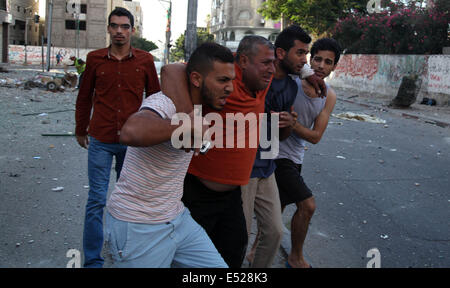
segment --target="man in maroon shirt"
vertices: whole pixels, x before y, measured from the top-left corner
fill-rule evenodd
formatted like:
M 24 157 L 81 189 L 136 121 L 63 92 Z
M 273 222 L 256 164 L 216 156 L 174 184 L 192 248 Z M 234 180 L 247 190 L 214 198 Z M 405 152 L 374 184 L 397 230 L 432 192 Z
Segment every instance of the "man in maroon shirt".
M 151 54 L 131 47 L 131 35 L 135 32 L 133 15 L 127 10 L 123 8 L 116 8 L 108 17 L 108 32 L 111 38 L 111 45 L 107 48 L 94 51 L 88 54 L 86 67 L 76 103 L 76 136 L 78 144 L 82 147 L 88 149 L 88 162 L 89 194 L 86 209 L 83 240 L 84 260 L 84 267 L 102 267 L 104 262 L 101 254 L 103 243 L 103 210 L 105 206 L 113 157 L 116 158 L 115 170 L 119 178 L 126 150 L 126 146 L 119 144 L 120 130 L 129 116 L 138 110 L 142 103 L 144 92 L 148 96 L 160 91 L 160 87 L 154 63 Z

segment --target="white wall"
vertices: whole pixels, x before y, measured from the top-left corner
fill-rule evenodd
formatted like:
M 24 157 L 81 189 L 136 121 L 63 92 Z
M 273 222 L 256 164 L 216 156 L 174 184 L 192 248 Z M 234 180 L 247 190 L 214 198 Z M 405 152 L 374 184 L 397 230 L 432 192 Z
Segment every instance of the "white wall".
M 329 78 L 328 82 L 335 87 L 356 89 L 362 92 L 376 93 L 388 96 L 395 97 L 400 86 L 403 77 L 410 74 L 414 74 L 418 75 L 422 82 L 419 94 L 418 101 L 421 101 L 422 97 L 430 97 L 436 99 L 439 105 L 445 105 L 449 104 L 450 94 L 450 55 L 366 55 L 348 54 L 342 56 L 336 69 Z
M 76 56 L 76 48 L 66 48 L 52 47 L 51 52 L 51 65 L 56 65 L 56 55 L 59 51 L 63 57 L 63 64 L 71 64 L 74 62 L 69 59 L 72 56 Z M 9 63 L 14 64 L 24 64 L 25 58 L 25 47 L 21 45 L 9 45 Z M 41 46 L 27 46 L 27 65 L 42 65 L 42 50 Z M 93 49 L 79 49 L 79 58 L 86 60 L 87 54 Z M 46 52 L 48 47 L 44 46 L 44 62 L 46 65 Z

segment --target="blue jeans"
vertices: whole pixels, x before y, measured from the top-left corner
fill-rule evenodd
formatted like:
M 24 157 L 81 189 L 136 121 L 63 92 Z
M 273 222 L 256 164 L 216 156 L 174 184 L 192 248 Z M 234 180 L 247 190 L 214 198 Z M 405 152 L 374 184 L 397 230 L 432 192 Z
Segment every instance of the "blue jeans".
M 116 159 L 115 171 L 117 175 L 117 179 L 119 179 L 126 152 L 126 146 L 118 143 L 104 143 L 90 137 L 88 152 L 88 165 L 89 193 L 86 208 L 83 239 L 84 263 L 85 268 L 103 267 L 104 260 L 101 256 L 103 244 L 103 212 L 106 202 L 107 195 L 113 158 L 115 155 Z
M 219 253 L 202 227 L 193 220 L 187 207 L 183 212 L 174 219 L 168 222 L 159 224 L 150 224 L 134 223 L 122 221 L 114 218 L 107 210 L 106 217 L 105 231 L 111 254 L 114 260 L 114 268 L 121 268 L 226 268 L 228 267 Z

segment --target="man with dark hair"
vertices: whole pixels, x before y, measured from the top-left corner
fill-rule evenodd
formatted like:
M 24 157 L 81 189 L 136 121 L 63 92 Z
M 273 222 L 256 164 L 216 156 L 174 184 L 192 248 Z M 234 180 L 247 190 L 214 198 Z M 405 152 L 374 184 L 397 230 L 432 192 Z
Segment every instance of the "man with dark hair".
M 307 233 L 310 220 L 315 210 L 315 201 L 311 191 L 304 182 L 301 172 L 306 142 L 317 144 L 321 139 L 327 127 L 329 119 L 336 102 L 336 93 L 328 86 L 326 98 L 320 97 L 310 83 L 297 79 L 298 91 L 294 104 L 294 110 L 298 116 L 297 120 L 292 127 L 292 132 L 288 139 L 280 143 L 280 152 L 277 160 L 275 173 L 280 195 L 280 200 L 283 211 L 287 204 L 296 203 L 297 209 L 291 220 L 291 238 L 292 248 L 286 264 L 290 267 L 303 268 L 312 267 L 304 258 L 303 251 L 303 246 Z M 316 74 L 324 80 L 336 67 L 340 57 L 340 47 L 334 39 L 325 38 L 317 41 L 312 45 L 310 63 Z
M 249 235 L 254 212 L 257 222 L 258 232 L 251 250 L 247 258 L 253 268 L 267 268 L 271 266 L 279 248 L 283 232 L 283 227 L 278 189 L 274 173 L 276 167 L 274 159 L 277 155 L 273 155 L 270 159 L 262 157 L 263 153 L 272 148 L 263 149 L 259 146 L 249 183 L 241 187 L 243 206 Z M 268 115 L 267 128 L 271 128 L 271 113 L 279 114 L 280 141 L 286 139 L 291 133 L 296 115 L 292 116 L 291 111 L 298 89 L 296 82 L 290 75 L 301 76 L 310 69 L 305 66 L 311 38 L 300 26 L 292 25 L 283 30 L 278 36 L 275 42 L 275 75 L 265 99 L 265 111 Z M 267 130 L 269 136 L 271 130 Z
M 108 26 L 112 26 L 112 28 L 116 28 L 117 27 L 116 24 L 118 23 L 111 22 L 113 16 L 122 17 L 127 17 L 129 20 L 129 26 L 130 24 L 131 28 L 134 28 L 134 17 L 131 12 L 126 9 L 122 7 L 116 7 L 110 14 L 108 18 Z
M 118 179 L 126 152 L 126 146 L 119 143 L 120 131 L 122 126 L 130 115 L 137 111 L 142 103 L 144 92 L 146 96 L 153 94 L 161 90 L 152 55 L 147 52 L 131 47 L 131 35 L 135 32 L 133 16 L 125 8 L 118 8 L 110 13 L 107 30 L 111 37 L 111 45 L 106 48 L 90 52 L 87 57 L 85 69 L 76 104 L 76 138 L 79 145 L 84 148 L 88 149 L 88 164 L 89 194 L 86 209 L 83 238 L 84 260 L 84 267 L 102 267 L 104 262 L 101 254 L 103 243 L 103 211 L 106 201 L 112 163 L 114 156 L 116 161 L 115 169 Z
M 220 147 L 219 144 L 210 149 L 206 155 L 201 155 L 192 159 L 184 183 L 183 203 L 190 209 L 192 216 L 206 231 L 227 264 L 232 268 L 237 268 L 241 267 L 245 254 L 248 238 L 245 219 L 243 212 L 240 186 L 247 184 L 255 157 L 257 148 L 247 145 L 243 148 L 236 148 L 238 139 L 245 139 L 245 143 L 249 143 L 252 133 L 258 130 L 259 118 L 255 122 L 245 126 L 245 130 L 239 133 L 237 126 L 231 127 L 231 135 L 227 135 L 225 126 L 220 136 L 224 143 L 227 137 L 233 136 L 233 147 Z M 218 112 L 224 123 L 228 116 L 241 113 L 245 117 L 250 114 L 258 115 L 264 111 L 264 99 L 274 71 L 274 51 L 273 44 L 262 36 L 251 35 L 243 38 L 238 48 L 235 63 L 236 78 L 233 82 L 234 91 L 228 98 L 223 110 Z M 162 80 L 163 90 L 175 103 L 181 109 L 192 109 L 192 104 L 186 96 L 186 89 L 178 79 L 183 76 L 185 69 L 184 65 L 167 65 L 162 68 L 162 75 L 173 75 Z M 212 109 L 204 109 L 204 115 Z
M 186 129 L 184 125 L 172 125 L 176 110 L 174 103 L 161 92 L 145 99 L 139 111 L 131 116 L 124 125 L 120 139 L 121 143 L 129 146 L 125 159 L 121 176 L 107 204 L 106 233 L 113 258 L 117 267 L 175 267 L 184 268 L 193 267 L 226 268 L 227 266 L 202 227 L 195 222 L 181 200 L 183 192 L 183 181 L 193 154 L 173 147 L 173 133 L 181 128 L 185 134 L 195 135 L 199 127 L 195 127 L 194 114 L 190 114 L 191 122 Z M 191 103 L 216 111 L 222 110 L 228 97 L 233 90 L 232 81 L 235 77 L 233 55 L 229 49 L 214 43 L 204 43 L 193 53 L 187 65 L 189 92 Z

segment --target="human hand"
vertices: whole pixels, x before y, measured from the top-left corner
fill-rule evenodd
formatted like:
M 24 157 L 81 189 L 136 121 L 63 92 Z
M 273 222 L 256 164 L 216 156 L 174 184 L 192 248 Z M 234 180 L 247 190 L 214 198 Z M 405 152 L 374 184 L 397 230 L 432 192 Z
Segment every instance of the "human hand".
M 81 136 L 80 135 L 76 135 L 76 139 L 79 145 L 83 148 L 88 149 L 89 141 L 89 139 L 87 135 Z
M 306 79 L 314 88 L 317 94 L 318 95 L 322 98 L 326 97 L 327 93 L 327 89 L 324 80 L 315 74 L 306 78 Z

